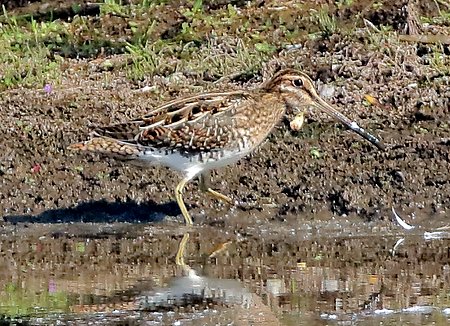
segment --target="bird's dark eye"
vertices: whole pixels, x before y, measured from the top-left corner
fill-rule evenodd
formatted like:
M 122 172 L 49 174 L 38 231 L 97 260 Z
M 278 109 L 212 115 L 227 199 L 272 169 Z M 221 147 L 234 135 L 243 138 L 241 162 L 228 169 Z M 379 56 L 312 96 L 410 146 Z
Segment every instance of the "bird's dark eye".
M 296 87 L 301 87 L 303 86 L 303 82 L 302 79 L 296 79 L 292 81 L 292 84 Z

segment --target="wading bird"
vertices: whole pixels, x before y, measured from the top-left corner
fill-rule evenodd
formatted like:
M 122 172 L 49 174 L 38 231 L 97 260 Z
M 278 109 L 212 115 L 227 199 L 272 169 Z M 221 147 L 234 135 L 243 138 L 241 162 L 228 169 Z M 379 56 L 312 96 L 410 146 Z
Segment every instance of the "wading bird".
M 188 182 L 198 176 L 200 189 L 231 205 L 233 200 L 209 187 L 210 170 L 231 164 L 253 151 L 270 133 L 282 119 L 289 107 L 301 114 L 303 107 L 311 106 L 328 114 L 379 148 L 385 149 L 380 140 L 367 132 L 355 122 L 350 120 L 319 97 L 310 78 L 299 70 L 287 69 L 280 71 L 258 88 L 251 90 L 243 90 L 224 92 L 210 92 L 170 101 L 152 110 L 142 117 L 122 123 L 97 128 L 93 133 L 93 138 L 87 141 L 71 145 L 70 149 L 104 154 L 144 166 L 162 165 L 183 173 L 183 178 L 175 188 L 175 197 L 187 224 L 192 226 L 192 220 L 183 201 L 183 189 Z

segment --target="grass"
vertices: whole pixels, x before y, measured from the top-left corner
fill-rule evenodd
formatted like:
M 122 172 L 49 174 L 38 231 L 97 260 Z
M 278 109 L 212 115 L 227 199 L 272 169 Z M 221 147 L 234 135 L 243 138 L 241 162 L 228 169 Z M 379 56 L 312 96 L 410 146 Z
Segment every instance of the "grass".
M 50 40 L 57 42 L 61 42 L 61 35 L 65 32 L 63 26 L 52 23 L 38 23 L 32 19 L 28 25 L 28 29 L 20 24 L 14 16 L 10 17 L 6 12 L 5 8 L 3 7 L 5 22 L 0 23 L 0 56 L 2 59 L 0 73 L 0 87 L 12 87 L 17 85 L 30 86 L 37 84 L 43 85 L 47 80 L 54 80 L 58 78 L 58 73 L 61 59 L 55 56 L 51 57 L 51 47 L 47 45 Z
M 126 46 L 127 52 L 131 54 L 132 60 L 132 64 L 128 67 L 127 76 L 132 80 L 139 80 L 143 79 L 147 74 L 151 75 L 158 71 L 163 70 L 163 65 L 164 63 L 160 60 L 163 56 L 161 48 L 157 48 L 154 44 L 134 44 L 128 43 Z
M 438 15 L 435 17 L 421 17 L 422 21 L 426 23 L 433 24 L 450 26 L 450 3 L 444 0 L 434 0 L 434 4 L 436 5 L 438 11 Z
M 310 18 L 312 23 L 317 25 L 323 38 L 328 38 L 336 33 L 338 27 L 336 19 L 333 15 L 330 14 L 328 9 L 326 6 L 322 6 L 319 10 L 311 9 L 311 14 Z
M 351 35 L 352 31 L 344 31 L 329 7 L 325 6 L 316 8 L 289 2 L 280 11 L 251 4 L 239 8 L 230 4 L 212 9 L 203 0 L 186 0 L 174 9 L 171 2 L 146 0 L 130 3 L 117 0 L 105 0 L 99 6 L 99 16 L 75 16 L 68 20 L 52 18 L 47 21 L 36 21 L 31 14 L 17 16 L 7 12 L 4 7 L 0 22 L 0 89 L 19 87 L 41 88 L 46 84 L 58 84 L 64 75 L 63 66 L 67 58 L 86 58 L 91 61 L 101 55 L 128 55 L 131 59 L 131 64 L 122 66 L 129 79 L 137 82 L 152 74 L 169 74 L 176 71 L 185 70 L 201 75 L 207 72 L 215 76 L 228 75 L 239 72 L 256 72 L 279 51 L 290 44 L 300 44 L 308 39 L 327 38 L 337 33 L 345 33 Z M 387 27 L 380 27 L 379 32 L 371 31 L 366 45 L 376 50 L 379 44 L 389 40 L 395 33 Z M 439 17 L 429 18 L 429 22 L 448 24 L 448 13 L 442 8 Z M 439 53 L 431 58 L 432 64 L 442 71 L 446 63 Z M 334 4 L 339 8 L 353 6 L 354 0 L 339 0 Z M 71 8 L 74 13 L 81 13 L 81 7 Z M 177 11 L 179 15 L 174 15 L 172 11 Z
M 208 72 L 213 75 L 222 76 L 227 76 L 239 72 L 255 72 L 259 70 L 264 62 L 269 59 L 269 52 L 262 51 L 258 50 L 258 45 L 254 46 L 247 46 L 242 39 L 230 38 L 224 38 L 222 39 L 209 41 L 192 54 L 191 59 L 184 61 L 181 65 L 191 70 L 198 71 L 202 73 Z
M 432 53 L 429 57 L 429 62 L 431 66 L 432 67 L 438 72 L 443 75 L 445 75 L 450 76 L 450 60 L 448 55 L 446 55 L 443 46 L 439 45 L 435 45 Z
M 180 10 L 184 18 L 178 31 L 168 38 L 161 38 L 163 21 L 156 18 L 162 12 L 168 12 L 164 2 L 144 1 L 137 4 L 124 4 L 118 0 L 105 0 L 100 6 L 100 13 L 98 17 L 85 17 L 76 15 L 70 22 L 57 20 L 38 22 L 31 16 L 16 16 L 8 14 L 3 6 L 3 15 L 0 19 L 0 54 L 3 59 L 0 65 L 0 89 L 22 86 L 26 87 L 39 88 L 48 83 L 56 84 L 61 80 L 63 58 L 84 58 L 95 59 L 100 53 L 113 54 L 126 54 L 132 57 L 132 64 L 125 67 L 127 76 L 132 80 L 142 80 L 145 76 L 158 73 L 174 71 L 179 68 L 191 69 L 201 74 L 208 70 L 217 75 L 240 69 L 247 71 L 255 71 L 277 49 L 260 30 L 254 29 L 251 35 L 244 40 L 237 37 L 237 46 L 230 54 L 219 50 L 216 58 L 210 40 L 221 36 L 214 33 L 234 24 L 237 28 L 232 32 L 245 34 L 250 26 L 249 22 L 240 25 L 242 18 L 235 7 L 230 5 L 212 14 L 204 12 L 202 0 L 191 1 L 190 6 Z M 267 24 L 263 29 L 268 29 Z
M 103 15 L 111 14 L 116 15 L 126 16 L 129 15 L 129 11 L 127 6 L 124 6 L 120 0 L 105 0 L 103 1 L 105 2 L 100 5 L 100 13 Z

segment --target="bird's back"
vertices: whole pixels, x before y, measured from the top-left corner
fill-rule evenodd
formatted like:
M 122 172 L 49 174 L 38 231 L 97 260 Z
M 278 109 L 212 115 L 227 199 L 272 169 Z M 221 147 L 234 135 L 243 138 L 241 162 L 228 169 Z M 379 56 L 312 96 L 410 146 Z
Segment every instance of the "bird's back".
M 183 157 L 191 162 L 216 161 L 222 159 L 226 156 L 235 156 L 244 155 L 254 146 L 250 140 L 252 133 L 249 127 L 252 117 L 247 113 L 259 110 L 260 103 L 259 98 L 245 91 L 232 91 L 202 94 L 171 101 L 152 110 L 147 114 L 139 118 L 122 123 L 95 128 L 92 139 L 86 142 L 72 145 L 71 149 L 85 150 L 110 155 L 122 159 L 153 161 L 166 165 L 165 158 L 175 154 L 179 159 Z

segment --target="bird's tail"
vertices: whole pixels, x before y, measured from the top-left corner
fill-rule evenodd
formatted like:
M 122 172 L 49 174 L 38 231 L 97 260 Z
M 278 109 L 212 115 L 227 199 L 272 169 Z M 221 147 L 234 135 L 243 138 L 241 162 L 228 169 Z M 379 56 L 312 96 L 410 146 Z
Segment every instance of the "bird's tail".
M 136 158 L 141 153 L 138 147 L 133 145 L 122 142 L 106 137 L 95 137 L 87 141 L 73 144 L 67 147 L 69 150 L 80 151 L 84 151 L 98 153 L 121 158 L 126 159 Z

